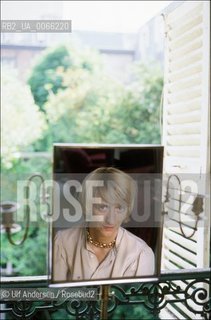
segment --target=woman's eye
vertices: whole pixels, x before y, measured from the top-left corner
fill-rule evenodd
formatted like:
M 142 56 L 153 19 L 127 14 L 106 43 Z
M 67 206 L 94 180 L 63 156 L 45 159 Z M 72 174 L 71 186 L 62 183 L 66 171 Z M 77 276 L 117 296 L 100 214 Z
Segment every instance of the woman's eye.
M 104 213 L 110 211 L 108 210 L 112 210 L 111 209 L 110 205 L 106 204 L 96 204 L 95 206 L 96 210 L 97 210 Z M 114 210 L 114 212 L 119 213 L 125 212 L 126 210 L 126 206 L 122 205 L 114 205 L 116 206 L 112 206 Z
M 98 210 L 102 211 L 106 211 L 108 209 L 108 205 L 103 204 L 99 204 L 101 205 L 98 205 Z
M 124 212 L 126 209 L 126 207 L 121 205 L 117 205 L 116 208 L 117 211 L 120 212 Z

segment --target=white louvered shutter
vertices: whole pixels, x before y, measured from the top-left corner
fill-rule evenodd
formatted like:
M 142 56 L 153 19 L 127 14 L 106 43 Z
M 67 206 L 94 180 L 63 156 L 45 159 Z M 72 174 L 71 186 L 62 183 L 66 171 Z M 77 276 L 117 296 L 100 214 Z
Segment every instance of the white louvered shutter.
M 187 206 L 187 210 L 177 212 L 179 201 L 178 191 L 173 197 L 170 189 L 170 200 L 168 204 L 168 220 L 165 216 L 162 253 L 162 269 L 166 270 L 185 269 L 208 267 L 209 263 L 210 212 L 209 201 L 206 174 L 210 172 L 209 155 L 209 119 L 210 115 L 209 108 L 210 46 L 209 42 L 210 34 L 209 1 L 186 1 L 164 12 L 166 37 L 165 46 L 165 62 L 163 120 L 163 143 L 165 148 L 164 161 L 164 173 L 168 175 L 175 174 L 181 177 L 189 173 L 190 179 L 194 178 L 199 189 L 196 193 L 192 190 L 188 197 L 185 191 L 182 195 L 182 210 Z M 190 239 L 184 237 L 178 223 L 179 219 L 184 220 L 183 229 L 186 235 L 190 235 L 194 229 L 195 217 L 192 211 L 192 204 L 198 193 L 204 197 L 204 204 L 197 230 Z M 178 302 L 175 306 L 168 305 L 168 309 L 178 319 L 194 318 L 195 315 Z M 189 282 L 176 281 L 182 287 Z

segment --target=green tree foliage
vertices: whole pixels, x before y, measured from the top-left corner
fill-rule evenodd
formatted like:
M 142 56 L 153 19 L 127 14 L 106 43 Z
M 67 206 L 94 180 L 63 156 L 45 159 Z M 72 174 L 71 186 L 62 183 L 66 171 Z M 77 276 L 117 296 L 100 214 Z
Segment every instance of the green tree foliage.
M 49 95 L 48 101 L 45 105 L 46 114 L 49 125 L 46 135 L 50 146 L 53 142 L 96 143 L 144 143 L 142 144 L 160 143 L 159 110 L 161 96 L 163 83 L 161 70 L 158 65 L 152 64 L 148 66 L 141 64 L 137 65 L 134 79 L 130 86 L 126 87 L 109 78 L 101 72 L 93 72 L 92 74 L 83 68 L 69 69 L 63 74 L 63 84 L 67 88 L 55 94 Z
M 50 89 L 53 93 L 57 93 L 58 89 L 62 87 L 62 80 L 61 76 L 56 74 L 57 67 L 63 67 L 65 71 L 71 64 L 71 60 L 68 52 L 65 47 L 61 47 L 51 51 L 47 51 L 40 59 L 39 63 L 35 66 L 31 75 L 28 81 L 36 104 L 39 106 L 42 111 L 44 111 L 43 104 L 47 101 Z
M 47 263 L 48 241 L 48 231 L 47 227 L 44 223 L 40 223 L 35 225 L 35 223 L 31 223 L 28 236 L 26 240 L 22 245 L 16 246 L 9 243 L 7 238 L 5 234 L 1 234 L 1 267 L 5 268 L 7 263 L 10 262 L 12 263 L 13 275 L 23 276 L 42 275 L 46 275 L 48 270 L 47 269 Z M 22 226 L 23 230 L 16 234 L 12 235 L 13 240 L 17 241 L 21 240 L 24 232 L 24 224 Z
M 32 190 L 34 190 L 36 183 L 36 198 L 32 194 L 30 213 L 30 225 L 27 239 L 21 246 L 15 246 L 10 244 L 5 233 L 1 233 L 1 253 L 0 264 L 2 268 L 6 267 L 7 263 L 12 263 L 13 271 L 13 275 L 25 276 L 38 275 L 45 275 L 47 271 L 48 235 L 48 226 L 44 215 L 46 212 L 47 208 L 46 204 L 40 203 L 40 179 L 36 178 L 33 182 Z M 20 206 L 15 216 L 15 223 L 21 224 L 22 230 L 12 235 L 13 241 L 19 241 L 22 239 L 25 229 L 24 210 L 27 206 L 24 206 L 26 193 L 23 184 L 26 185 L 29 177 L 36 172 L 41 172 L 44 179 L 50 179 L 52 169 L 50 159 L 36 157 L 31 159 L 26 160 L 16 159 L 12 164 L 14 165 L 9 169 L 3 167 L 1 178 L 1 201 L 11 200 L 17 202 Z M 34 201 L 36 202 L 36 206 L 33 205 Z
M 11 167 L 15 156 L 15 152 L 21 151 L 32 143 L 41 136 L 45 126 L 45 119 L 34 102 L 29 87 L 19 80 L 16 72 L 7 68 L 3 68 L 2 71 L 1 89 L 2 97 L 2 125 L 1 152 L 2 164 L 7 168 Z
M 163 84 L 163 78 L 161 68 L 158 63 L 152 62 L 146 65 L 139 63 L 135 69 L 135 77 L 128 89 L 122 97 L 115 109 L 113 110 L 112 119 L 118 119 L 119 132 L 124 133 L 124 142 L 129 143 L 140 143 L 147 144 L 160 143 L 161 136 L 160 135 L 160 108 Z
M 91 55 L 89 54 L 89 50 L 84 50 L 72 45 L 66 46 L 61 44 L 59 47 L 47 49 L 39 58 L 34 67 L 28 81 L 36 104 L 38 105 L 43 112 L 45 112 L 44 104 L 48 101 L 49 94 L 51 93 L 56 94 L 60 90 L 65 89 L 65 86 L 63 85 L 62 70 L 82 68 L 86 70 L 92 71 L 94 67 L 92 60 L 90 60 Z
M 110 126 L 109 122 L 110 120 L 111 111 L 115 106 L 117 102 L 117 96 L 114 91 L 118 92 L 119 86 L 106 77 L 102 74 L 96 73 L 91 74 L 87 71 L 82 69 L 77 70 L 68 70 L 64 76 L 64 82 L 67 88 L 56 95 L 51 95 L 48 102 L 45 106 L 49 125 L 49 130 L 51 134 L 52 142 L 104 142 Z

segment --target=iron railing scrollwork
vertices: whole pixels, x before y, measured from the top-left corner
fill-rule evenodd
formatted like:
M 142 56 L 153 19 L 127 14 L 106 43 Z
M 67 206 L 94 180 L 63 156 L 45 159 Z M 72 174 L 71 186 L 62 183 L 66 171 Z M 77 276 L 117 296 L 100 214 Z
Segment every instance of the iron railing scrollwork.
M 173 273 L 168 272 L 162 273 L 158 281 L 154 282 L 146 282 L 123 285 L 112 285 L 109 287 L 108 298 L 106 311 L 108 316 L 112 314 L 120 305 L 142 305 L 150 311 L 153 315 L 159 316 L 160 311 L 169 304 L 183 303 L 186 308 L 201 318 L 206 320 L 210 319 L 211 313 L 210 282 L 210 273 L 211 269 L 197 269 L 193 270 L 178 270 Z M 62 301 L 25 301 L 1 302 L 3 305 L 1 309 L 1 313 L 10 313 L 16 319 L 32 319 L 38 313 L 45 312 L 49 314 L 55 311 L 63 309 L 70 315 L 74 316 L 75 319 L 82 320 L 88 319 L 93 320 L 106 319 L 102 318 L 101 301 L 101 295 L 99 290 L 99 299 L 95 301 L 66 300 Z M 40 283 L 36 283 L 36 287 L 46 287 L 46 281 L 41 281 Z M 2 283 L 2 287 L 6 286 L 11 288 L 14 286 L 8 283 L 6 284 Z M 182 287 L 178 284 L 180 281 L 184 283 L 185 280 L 187 285 Z M 25 284 L 24 286 L 32 287 L 32 283 Z M 22 287 L 20 281 L 18 286 Z

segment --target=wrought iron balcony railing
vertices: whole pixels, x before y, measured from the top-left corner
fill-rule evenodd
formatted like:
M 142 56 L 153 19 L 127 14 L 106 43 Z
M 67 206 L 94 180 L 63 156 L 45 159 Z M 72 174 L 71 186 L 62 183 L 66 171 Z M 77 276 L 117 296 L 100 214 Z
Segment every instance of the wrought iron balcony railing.
M 69 315 L 71 315 L 76 319 L 84 320 L 90 319 L 95 320 L 104 319 L 108 319 L 117 308 L 122 305 L 142 305 L 149 310 L 152 314 L 158 318 L 161 310 L 173 303 L 177 304 L 182 302 L 187 308 L 201 319 L 210 319 L 211 311 L 210 286 L 210 275 L 211 269 L 197 269 L 193 270 L 180 270 L 172 272 L 163 272 L 157 282 L 147 282 L 123 285 L 116 285 L 97 287 L 99 295 L 97 301 L 82 301 L 74 299 L 60 302 L 56 301 L 4 301 L 2 294 L 1 301 L 2 306 L 1 311 L 2 314 L 11 314 L 16 319 L 32 319 L 38 313 L 43 312 L 49 316 L 45 319 L 50 319 L 50 314 L 56 310 L 65 309 Z M 8 288 L 44 288 L 48 286 L 47 276 L 39 277 L 25 277 L 2 279 L 1 287 L 1 293 Z M 178 281 L 186 281 L 186 287 L 178 285 Z

